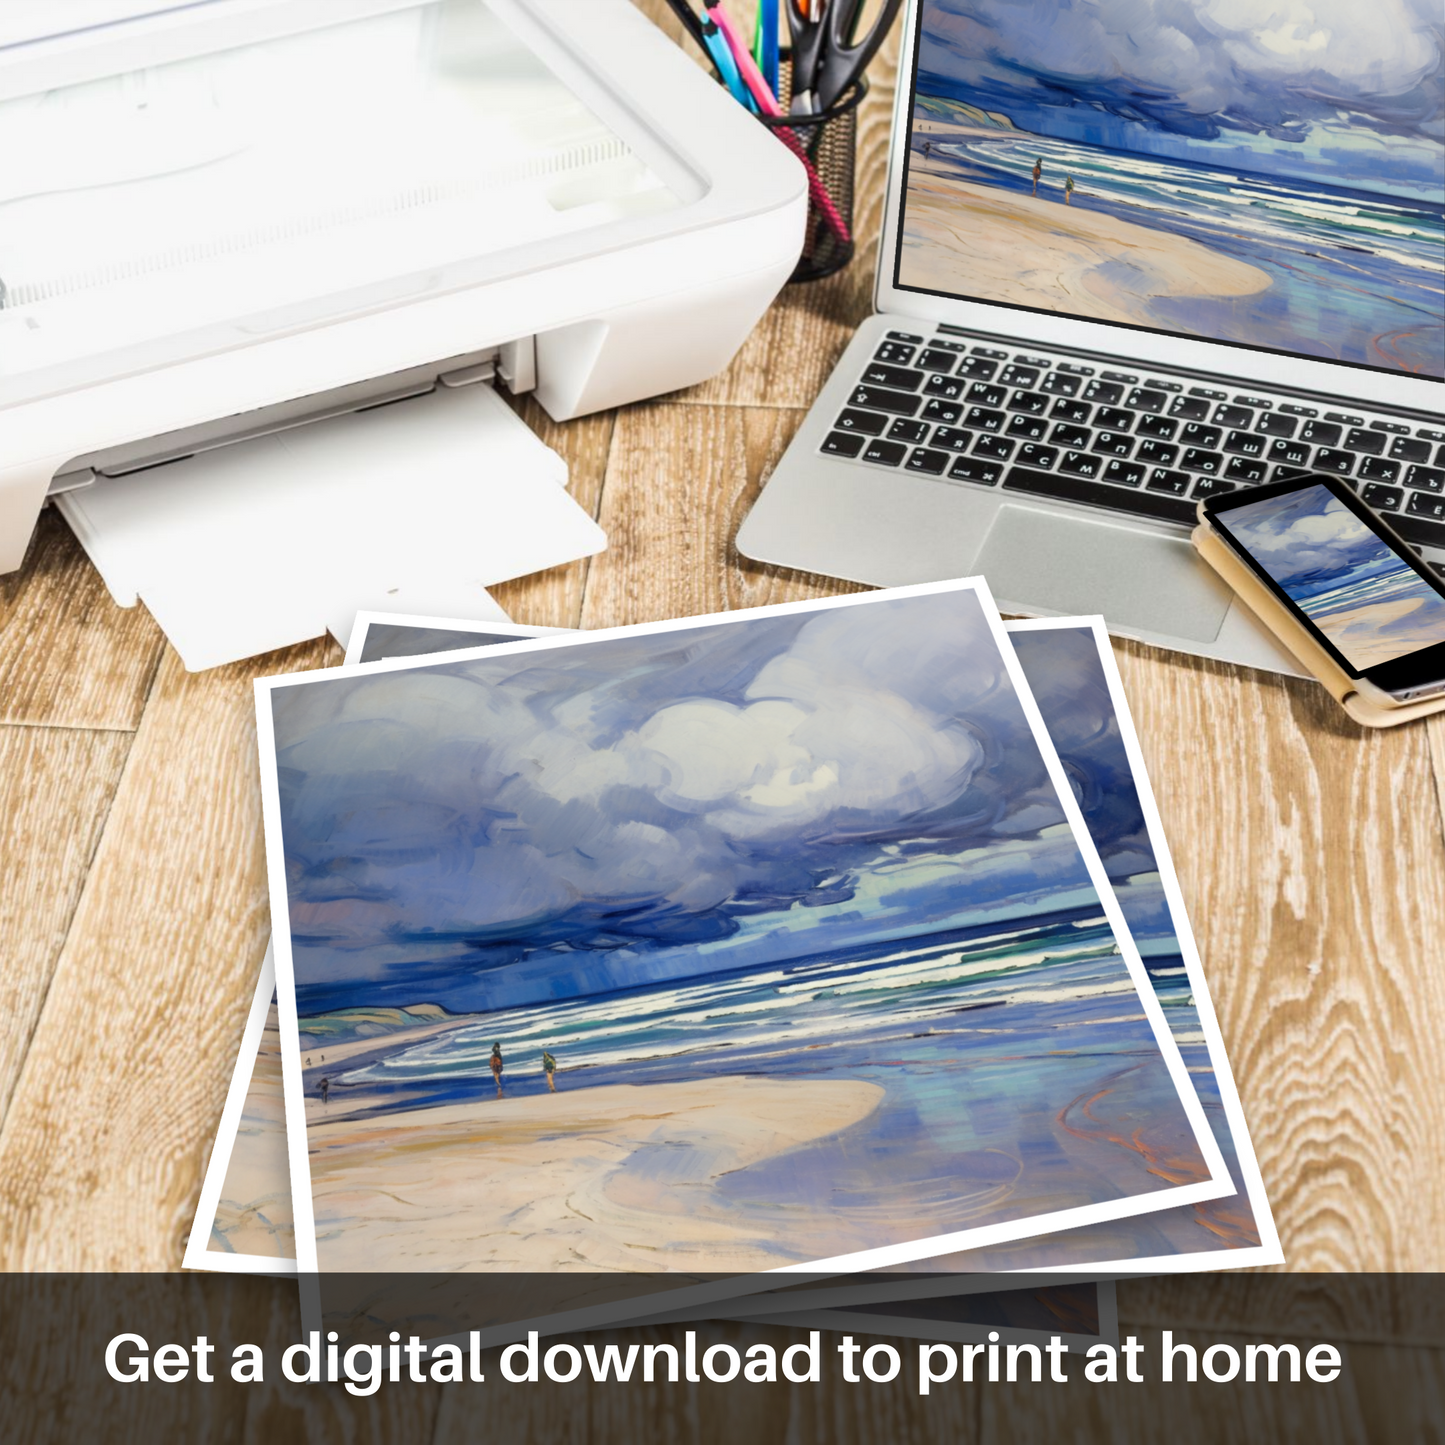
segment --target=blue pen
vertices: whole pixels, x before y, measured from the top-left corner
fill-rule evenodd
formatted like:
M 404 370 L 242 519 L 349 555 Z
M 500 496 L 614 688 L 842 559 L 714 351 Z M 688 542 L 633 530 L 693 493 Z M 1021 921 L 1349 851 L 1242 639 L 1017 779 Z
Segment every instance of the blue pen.
M 779 0 L 759 0 L 758 13 L 758 22 L 761 40 L 760 54 L 756 57 L 764 79 L 774 95 L 778 95 L 779 83 Z
M 709 16 L 702 19 L 702 35 L 704 44 L 713 63 L 724 83 L 736 99 L 751 110 L 756 110 L 755 102 L 742 78 L 730 48 L 715 22 Z

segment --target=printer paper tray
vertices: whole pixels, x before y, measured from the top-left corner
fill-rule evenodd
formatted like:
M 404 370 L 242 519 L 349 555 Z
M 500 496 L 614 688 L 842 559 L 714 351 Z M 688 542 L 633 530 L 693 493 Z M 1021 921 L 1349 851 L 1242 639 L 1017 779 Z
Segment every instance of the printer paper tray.
M 55 500 L 121 606 L 144 600 L 190 670 L 201 670 L 313 638 L 328 630 L 344 641 L 356 611 L 366 609 L 484 618 L 497 615 L 486 586 L 595 553 L 606 545 L 603 531 L 565 492 L 566 467 L 485 384 L 434 393 L 267 435 L 62 494 Z

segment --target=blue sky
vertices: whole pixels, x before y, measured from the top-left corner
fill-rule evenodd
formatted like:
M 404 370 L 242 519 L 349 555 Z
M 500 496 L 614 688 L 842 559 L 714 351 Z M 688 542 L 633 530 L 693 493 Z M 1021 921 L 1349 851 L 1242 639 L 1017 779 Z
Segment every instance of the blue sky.
M 1322 485 L 1234 508 L 1222 520 L 1275 580 L 1297 600 L 1340 585 L 1347 578 L 1361 579 L 1404 568 L 1394 553 Z
M 975 596 L 959 591 L 524 654 L 505 654 L 368 677 L 324 679 L 272 693 L 301 1012 L 359 1002 L 440 1002 L 456 1010 L 498 1007 L 754 964 L 859 942 L 1091 902 L 1093 890 Z M 1124 818 L 1114 829 L 1125 852 L 1137 824 Z
M 1021 128 L 1056 138 L 1273 174 L 1325 177 L 1366 189 L 1382 185 L 1445 200 L 1445 44 L 1438 0 L 1047 0 L 925 0 L 918 88 L 1005 113 Z

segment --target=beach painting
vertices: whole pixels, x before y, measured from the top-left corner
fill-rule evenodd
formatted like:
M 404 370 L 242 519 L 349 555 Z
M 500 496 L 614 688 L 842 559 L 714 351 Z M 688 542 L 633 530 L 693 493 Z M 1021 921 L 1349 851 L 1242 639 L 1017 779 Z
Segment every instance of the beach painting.
M 1147 0 L 921 0 L 910 142 L 895 280 L 903 287 L 1432 376 L 1445 376 L 1445 155 L 1439 102 L 1445 73 L 1438 0 L 1390 0 L 1382 6 L 1301 0 L 1284 9 L 1202 0 L 1163 5 Z
M 934 585 L 406 662 L 257 684 L 283 1048 L 295 1050 L 285 1083 L 301 1269 L 741 1271 L 874 1266 L 1217 1197 L 1234 1186 L 986 591 L 973 582 Z
M 1355 670 L 1362 672 L 1445 642 L 1445 598 L 1323 485 L 1315 485 L 1230 509 L 1221 520 L 1266 573 L 1319 630 Z

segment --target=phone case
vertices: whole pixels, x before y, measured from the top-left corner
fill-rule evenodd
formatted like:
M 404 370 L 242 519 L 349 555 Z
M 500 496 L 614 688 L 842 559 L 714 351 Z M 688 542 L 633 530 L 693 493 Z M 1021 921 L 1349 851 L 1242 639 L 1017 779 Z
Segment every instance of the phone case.
M 1356 681 L 1343 671 L 1307 630 L 1284 607 L 1208 523 L 1202 520 L 1192 533 L 1192 542 L 1202 558 L 1224 579 L 1269 630 L 1342 705 L 1352 719 L 1367 727 L 1391 727 L 1445 711 L 1445 695 L 1421 701 L 1391 705 L 1379 704 L 1360 695 Z

